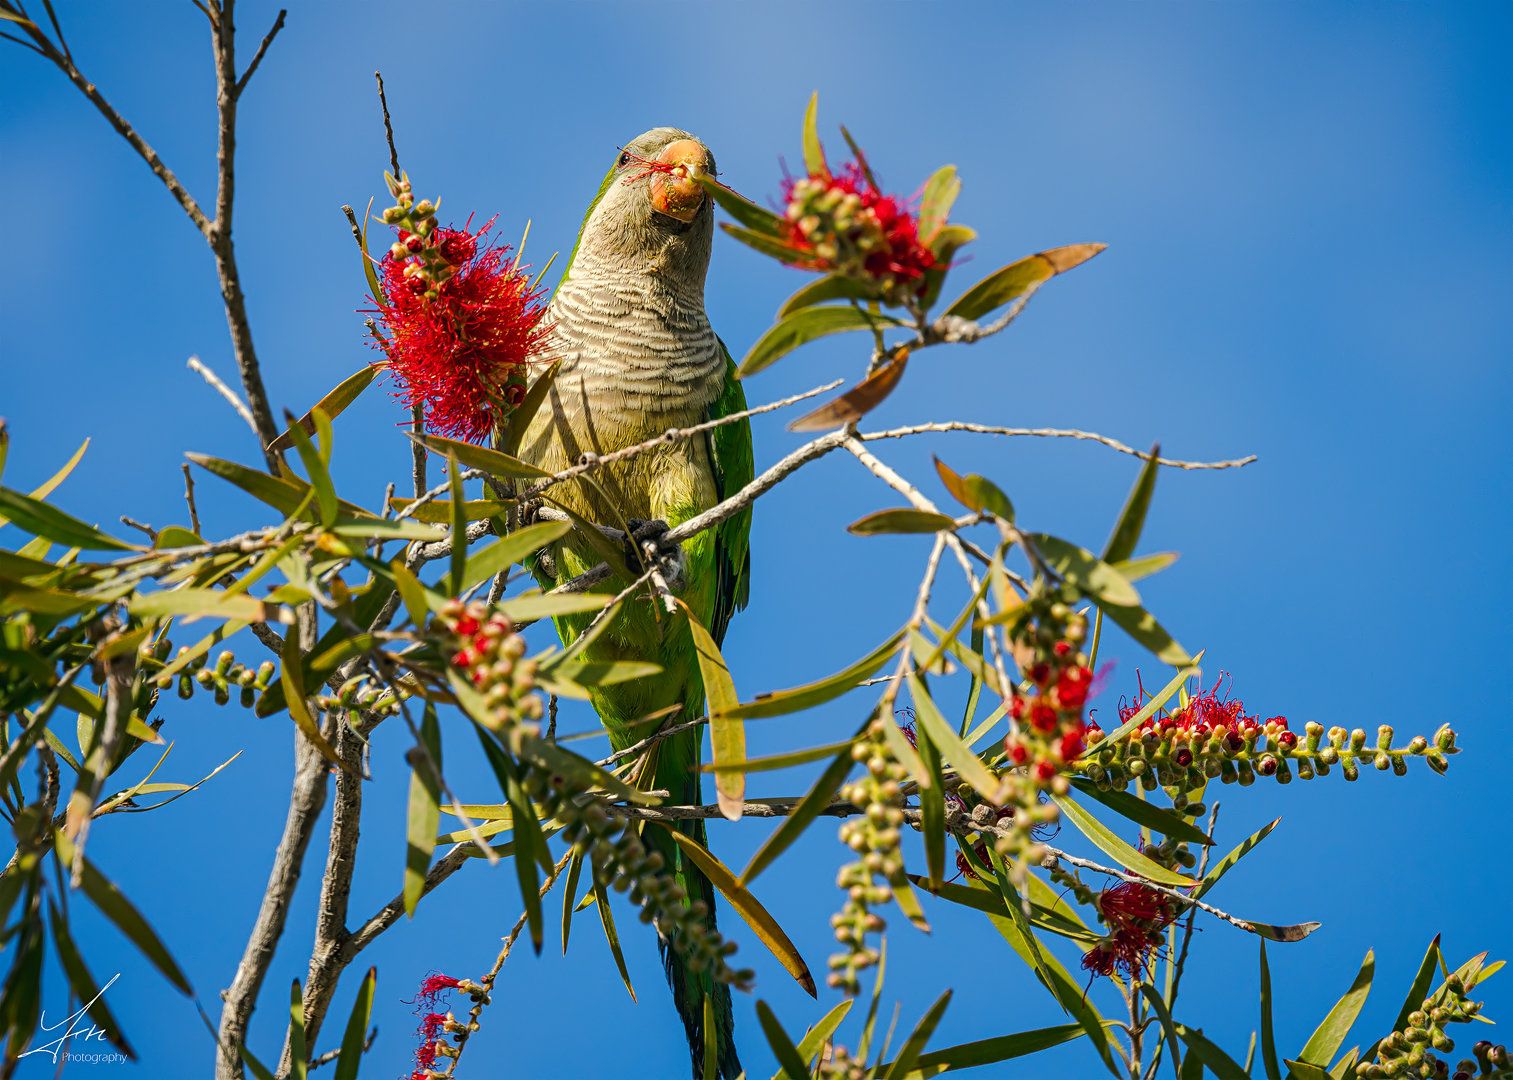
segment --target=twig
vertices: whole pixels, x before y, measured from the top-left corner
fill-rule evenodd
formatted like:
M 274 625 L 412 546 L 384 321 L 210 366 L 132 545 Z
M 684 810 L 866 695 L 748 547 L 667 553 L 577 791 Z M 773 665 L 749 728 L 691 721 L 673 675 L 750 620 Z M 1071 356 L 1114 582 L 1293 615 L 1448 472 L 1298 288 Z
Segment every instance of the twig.
M 1074 856 L 1052 847 L 1042 845 L 1046 853 L 1070 864 L 1081 868 L 1115 877 L 1122 881 L 1147 887 L 1184 903 L 1203 910 L 1247 932 L 1255 933 L 1251 924 L 1179 891 L 1156 884 L 1149 880 L 1116 868 L 1108 867 Z M 993 826 L 973 826 L 979 830 L 999 835 L 1007 835 L 1007 830 L 1000 830 Z
M 258 426 L 250 409 L 215 373 L 196 356 L 190 356 L 187 367 L 201 374 L 209 385 L 220 393 L 252 430 L 255 435 L 259 435 Z
M 566 651 L 565 658 L 570 658 L 581 650 L 580 643 L 592 640 L 591 634 L 605 621 L 621 602 L 627 599 L 650 580 L 656 571 L 654 567 L 644 573 L 613 598 L 576 637 L 572 645 Z
M 340 1057 L 341 1049 L 339 1048 L 327 1052 L 313 1059 L 309 1063 L 308 1068 L 312 1070 L 316 1068 L 335 1061 Z M 362 1053 L 366 1054 L 371 1048 L 378 1032 L 376 1025 L 370 1032 L 363 1044 Z
M 192 531 L 199 537 L 201 534 L 194 493 L 194 484 L 188 463 L 183 463 L 181 467 L 185 480 L 185 497 L 190 517 Z
M 276 18 L 274 25 L 262 41 L 251 62 L 235 85 L 235 97 L 240 97 L 250 79 L 257 69 L 272 41 L 283 27 L 287 12 L 281 9 Z
M 387 105 L 384 84 L 380 71 L 375 71 L 375 73 L 383 116 L 386 137 L 391 159 L 392 174 L 397 182 L 401 174 L 389 111 Z
M 419 440 L 425 430 L 423 403 L 417 401 L 411 406 L 412 432 L 417 437 L 412 443 L 412 477 L 414 494 L 418 502 L 405 510 L 411 512 L 427 494 L 427 449 Z M 405 516 L 405 512 L 401 512 L 398 516 Z
M 345 940 L 341 954 L 343 964 L 350 964 L 351 960 L 381 934 L 395 923 L 404 914 L 404 897 L 402 892 L 364 923 Z M 457 845 L 431 867 L 422 886 L 422 897 L 428 894 L 469 861 L 473 857 L 467 854 L 472 842 L 464 842 Z
M 1011 428 L 962 422 L 937 422 L 858 434 L 857 438 L 863 442 L 889 438 L 899 438 L 922 433 L 958 431 L 1009 436 L 1028 436 L 1078 439 L 1095 441 L 1121 452 L 1145 460 L 1151 459 L 1149 452 L 1141 451 L 1108 437 L 1075 429 L 1031 428 Z M 1158 464 L 1188 470 L 1212 470 L 1242 467 L 1259 460 L 1255 454 L 1244 458 L 1214 462 L 1195 462 L 1157 457 Z
M 121 515 L 120 519 L 123 524 L 138 530 L 146 534 L 152 542 L 156 542 L 158 532 L 150 526 L 132 519 L 125 515 Z
M 1196 917 L 1196 907 L 1190 913 L 1184 932 L 1182 946 L 1175 967 L 1170 998 L 1167 1003 L 1169 1010 L 1174 1007 L 1177 997 Z M 1212 845 L 1203 845 L 1196 879 L 1201 880 L 1205 877 Z M 1208 839 L 1212 842 L 1219 805 L 1216 800 L 1210 811 L 1207 832 Z
M 956 316 L 944 315 L 928 326 L 923 328 L 920 338 L 920 345 L 924 346 L 942 343 L 960 343 L 971 344 L 1001 332 L 1020 315 L 1047 278 L 1031 284 L 1003 316 L 986 326 Z

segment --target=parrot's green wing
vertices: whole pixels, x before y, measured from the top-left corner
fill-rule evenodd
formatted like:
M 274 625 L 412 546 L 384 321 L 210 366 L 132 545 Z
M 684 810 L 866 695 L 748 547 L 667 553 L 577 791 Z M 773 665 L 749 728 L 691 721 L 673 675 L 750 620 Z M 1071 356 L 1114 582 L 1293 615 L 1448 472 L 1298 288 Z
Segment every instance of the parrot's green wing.
M 715 603 L 709 630 L 717 644 L 721 645 L 731 616 L 746 606 L 749 594 L 750 570 L 749 540 L 752 511 L 749 506 L 716 527 L 715 569 L 718 576 Z M 719 499 L 725 500 L 754 480 L 754 457 L 750 422 L 748 418 L 707 431 L 709 454 Z M 744 411 L 748 408 L 742 384 L 729 350 L 721 339 L 719 344 L 725 360 L 725 378 L 723 393 L 709 408 L 709 419 L 717 419 Z

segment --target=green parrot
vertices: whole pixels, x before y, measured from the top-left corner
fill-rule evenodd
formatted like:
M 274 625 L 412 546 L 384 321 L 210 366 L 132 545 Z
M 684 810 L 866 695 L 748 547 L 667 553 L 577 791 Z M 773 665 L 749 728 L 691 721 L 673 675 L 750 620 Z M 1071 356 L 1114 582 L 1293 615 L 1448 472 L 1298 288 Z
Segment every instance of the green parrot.
M 576 464 L 585 451 L 601 455 L 747 408 L 734 363 L 706 317 L 703 294 L 714 229 L 713 201 L 689 173 L 716 174 L 714 158 L 703 142 L 684 131 L 666 127 L 650 130 L 623 147 L 588 210 L 575 249 L 544 319 L 552 328 L 546 356 L 561 363 L 555 384 L 521 440 L 521 457 L 552 472 Z M 601 468 L 592 474 L 609 501 L 584 482 L 557 485 L 550 495 L 598 524 L 659 520 L 675 527 L 749 484 L 754 473 L 750 423 L 744 419 Z M 668 724 L 697 719 L 705 713 L 705 695 L 691 632 L 684 613 L 657 612 L 644 596 L 628 603 L 582 656 L 589 661 L 651 661 L 664 673 L 592 690 L 591 701 L 618 751 L 652 733 L 657 723 L 630 724 L 650 714 L 680 705 Z M 750 509 L 685 543 L 672 587 L 718 643 L 748 595 Z M 703 972 L 692 972 L 659 936 L 666 975 L 689 1042 L 696 1078 L 704 1072 L 704 996 L 712 994 L 720 1076 L 733 1080 L 742 1073 L 734 1044 L 730 989 Z M 673 804 L 701 804 L 700 766 L 703 728 L 656 742 L 637 781 L 643 788 L 668 790 Z M 541 552 L 531 568 L 542 587 L 553 587 L 595 566 L 602 558 L 575 533 Z M 714 928 L 715 889 L 661 828 L 647 828 L 641 836 L 674 870 L 691 903 L 702 899 Z M 556 620 L 564 645 L 573 642 L 592 617 L 584 614 Z M 703 821 L 687 821 L 679 827 L 703 845 Z M 599 590 L 616 593 L 628 583 L 612 577 Z

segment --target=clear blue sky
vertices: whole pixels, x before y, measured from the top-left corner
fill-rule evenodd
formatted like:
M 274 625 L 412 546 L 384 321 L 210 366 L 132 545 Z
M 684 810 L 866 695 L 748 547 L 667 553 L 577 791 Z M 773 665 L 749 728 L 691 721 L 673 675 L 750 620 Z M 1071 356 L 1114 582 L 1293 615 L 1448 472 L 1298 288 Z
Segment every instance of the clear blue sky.
M 403 160 L 421 190 L 459 217 L 496 215 L 506 238 L 534 219 L 528 261 L 566 249 L 614 147 L 655 124 L 687 127 L 713 146 L 727 182 L 759 200 L 778 191 L 780 153 L 797 161 L 801 108 L 818 88 L 824 130 L 845 121 L 892 189 L 908 193 L 941 163 L 955 162 L 966 184 L 954 216 L 982 234 L 956 286 L 1033 250 L 1096 239 L 1110 250 L 1044 290 L 1018 325 L 990 343 L 921 354 L 878 423 L 948 419 L 1086 428 L 1183 458 L 1261 457 L 1238 473 L 1162 473 L 1142 550 L 1180 549 L 1183 560 L 1141 590 L 1166 624 L 1257 713 L 1413 735 L 1450 720 L 1462 734 L 1451 772 L 1221 789 L 1225 846 L 1281 814 L 1281 828 L 1214 896 L 1224 906 L 1267 922 L 1324 921 L 1307 942 L 1272 949 L 1281 1049 L 1291 1055 L 1375 946 L 1379 977 L 1356 1041 L 1386 1033 L 1427 939 L 1442 930 L 1451 960 L 1513 948 L 1507 926 L 1509 789 L 1499 763 L 1507 732 L 1509 375 L 1513 160 L 1507 4 L 1456 4 L 534 5 L 297 4 L 242 102 L 237 241 L 256 339 L 274 406 L 300 410 L 365 362 L 358 263 L 339 205 L 365 206 L 387 165 L 371 72 L 385 71 Z M 235 374 L 209 252 L 178 206 L 76 90 L 34 55 L 0 48 L 0 169 L 10 240 L 0 267 L 0 406 L 14 438 L 7 484 L 37 484 L 89 436 L 92 450 L 56 499 L 91 520 L 179 523 L 185 449 L 258 462 L 249 432 L 184 364 L 195 353 L 229 379 Z M 207 787 L 154 816 L 103 821 L 90 850 L 163 933 L 212 1012 L 242 952 L 285 814 L 292 726 L 169 696 L 160 708 L 176 747 L 162 775 L 192 780 L 240 749 L 242 758 Z M 870 648 L 905 617 L 926 545 L 919 538 L 853 539 L 843 525 L 898 498 L 839 456 L 803 472 L 757 509 L 751 607 L 734 622 L 726 646 L 742 696 L 826 675 Z M 468 1075 L 686 1076 L 686 1054 L 649 936 L 620 909 L 639 1007 L 621 989 L 596 925 L 578 922 L 570 955 L 516 953 L 462 1069 Z M 204 203 L 214 198 L 214 106 L 206 25 L 191 5 L 58 3 L 77 60 Z M 408 999 L 427 970 L 479 975 L 520 908 L 512 869 L 471 865 L 362 957 L 379 968 L 378 1037 L 364 1076 L 400 1076 L 413 1049 Z M 1098 546 L 1136 472 L 1133 460 L 1090 444 L 950 435 L 881 451 L 935 495 L 928 454 L 997 479 L 1032 526 Z M 936 1046 L 1062 1022 L 1061 1014 L 982 919 L 932 903 L 929 941 L 893 919 L 894 994 L 911 1021 L 944 986 L 958 990 Z M 143 1055 L 142 1075 L 205 1076 L 213 1048 L 194 1011 L 112 931 L 81 914 L 84 951 L 97 974 L 123 973 L 110 1001 Z M 1198 938 L 1180 1012 L 1240 1055 L 1256 1022 L 1255 938 L 1210 923 Z M 757 888 L 816 970 L 824 968 L 841 847 L 822 823 Z M 380 728 L 352 905 L 354 924 L 395 895 L 401 880 L 405 739 Z M 739 356 L 803 279 L 720 237 L 708 286 L 711 319 Z M 337 423 L 337 479 L 346 496 L 372 506 L 409 468 L 396 405 L 373 391 Z M 289 978 L 303 977 L 324 850 L 318 838 L 250 1037 L 260 1055 L 276 1055 Z M 750 381 L 752 401 L 770 400 L 860 370 L 856 339 L 813 346 Z M 752 753 L 830 741 L 871 704 L 859 695 L 798 719 L 751 725 Z M 723 918 L 788 1030 L 803 1030 L 836 996 L 810 1003 L 736 919 Z M 206 529 L 222 535 L 265 521 L 250 499 L 201 483 Z M 498 798 L 461 727 L 449 728 L 448 775 L 470 801 Z M 999 1077 L 1097 1073 L 1086 1046 L 983 1071 Z M 754 1078 L 774 1070 L 748 997 L 737 995 L 743 1056 Z M 1118 639 L 1119 669 L 1099 716 L 1159 665 Z M 739 867 L 769 828 L 712 825 L 712 847 Z M 756 423 L 757 461 L 771 463 L 798 440 L 770 418 Z M 248 0 L 239 9 L 244 63 L 277 9 Z M 809 771 L 753 777 L 755 795 L 802 791 Z M 1513 1000 L 1498 979 L 1487 990 L 1494 1018 Z M 61 1014 L 65 990 L 53 974 L 44 1004 Z M 564 711 L 565 730 L 591 726 L 582 710 Z

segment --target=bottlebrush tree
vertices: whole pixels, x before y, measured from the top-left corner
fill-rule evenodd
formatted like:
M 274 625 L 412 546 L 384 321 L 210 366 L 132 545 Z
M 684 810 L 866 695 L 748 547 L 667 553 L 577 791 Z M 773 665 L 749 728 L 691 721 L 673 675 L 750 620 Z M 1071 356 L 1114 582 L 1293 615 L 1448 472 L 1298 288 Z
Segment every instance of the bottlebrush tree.
M 191 453 L 203 500 L 235 486 L 267 508 L 233 536 L 204 536 L 190 479 L 186 525 L 140 526 L 145 544 L 90 526 L 46 501 L 80 457 L 30 494 L 0 485 L 0 515 L 26 540 L 0 551 L 0 807 L 17 840 L 0 882 L 7 969 L 0 998 L 6 1077 L 36 1033 L 46 955 L 120 1052 L 134 1055 L 69 927 L 68 895 L 87 897 L 181 992 L 193 994 L 145 895 L 127 899 L 88 853 L 91 833 L 113 815 L 163 806 L 200 786 L 156 779 L 159 730 L 196 693 L 294 723 L 300 734 L 285 843 L 216 1029 L 216 1076 L 299 1076 L 325 1060 L 347 1079 L 362 1067 L 377 974 L 363 975 L 336 1051 L 317 1052 L 336 989 L 362 951 L 472 858 L 511 862 L 523 911 L 499 954 L 470 973 L 410 973 L 402 989 L 420 988 L 413 1080 L 455 1076 L 473 1039 L 488 1038 L 491 996 L 522 933 L 542 949 L 548 893 L 557 890 L 564 926 L 590 902 L 621 973 L 626 968 L 609 890 L 626 892 L 652 936 L 709 984 L 759 993 L 740 951 L 766 947 L 808 992 L 832 1001 L 798 1037 L 758 999 L 759 1032 L 789 1078 L 921 1078 L 1025 1056 L 1077 1039 L 1114 1077 L 1150 1080 L 1166 1060 L 1179 1078 L 1252 1076 L 1257 1048 L 1267 1079 L 1513 1076 L 1505 1047 L 1450 1033 L 1482 1018 L 1477 990 L 1502 964 L 1478 955 L 1452 968 L 1432 941 L 1390 1032 L 1341 1054 L 1374 977 L 1371 955 L 1301 1048 L 1276 1046 L 1267 950 L 1303 940 L 1320 924 L 1274 925 L 1228 910 L 1223 878 L 1273 831 L 1221 841 L 1216 802 L 1223 785 L 1307 781 L 1446 769 L 1459 748 L 1449 725 L 1408 738 L 1248 714 L 1171 634 L 1182 614 L 1148 612 L 1135 582 L 1170 568 L 1175 555 L 1136 553 L 1161 468 L 1232 469 L 1254 461 L 1178 462 L 1089 433 L 933 421 L 869 431 L 863 422 L 934 346 L 969 345 L 1007 330 L 1040 288 L 1103 250 L 1087 242 L 1033 254 L 956 290 L 958 254 L 976 233 L 948 218 L 961 183 L 951 165 L 931 173 L 913 199 L 884 193 L 864 152 L 842 127 L 850 161 L 826 157 L 811 99 L 802 126 L 803 175 L 782 180 L 782 204 L 766 210 L 722 182 L 705 151 L 623 152 L 603 187 L 641 185 L 669 223 L 722 209 L 732 238 L 813 275 L 731 371 L 749 390 L 757 373 L 823 336 L 858 333 L 858 384 L 789 425 L 815 437 L 676 525 L 633 521 L 600 484 L 613 465 L 694 441 L 831 389 L 726 413 L 546 470 L 529 460 L 521 441 L 558 389 L 551 293 L 496 237 L 495 207 L 446 225 L 436 202 L 419 196 L 389 137 L 388 209 L 351 224 L 362 262 L 351 287 L 376 357 L 300 416 L 274 428 L 242 303 L 229 222 L 234 156 L 222 153 L 217 218 L 211 219 L 76 67 L 54 19 L 48 32 L 15 0 L 0 0 L 14 37 L 72 78 L 163 179 L 215 251 L 247 403 L 222 385 L 258 435 L 261 467 Z M 805 465 L 842 450 L 902 500 L 848 525 L 855 535 L 926 534 L 932 547 L 900 599 L 907 616 L 848 667 L 816 682 L 740 700 L 718 641 L 685 598 L 687 554 Z M 888 927 L 914 934 L 940 902 L 980 911 L 984 938 L 1017 954 L 1070 1022 L 931 1049 L 949 988 L 895 1047 L 877 1029 Z M 1102 548 L 1051 535 L 1018 518 L 1006 486 L 935 463 L 954 504 L 941 507 L 876 454 L 890 440 L 943 431 L 1091 438 L 1141 463 Z M 362 857 L 406 848 L 402 891 L 360 927 L 319 925 L 306 981 L 294 983 L 284 1047 L 249 1048 L 245 1035 L 330 778 L 336 787 L 320 909 L 350 888 L 369 756 L 403 757 L 412 773 L 404 838 L 369 834 Z M 655 662 L 585 660 L 586 648 L 633 610 L 692 638 L 706 701 L 691 722 L 662 710 L 643 718 L 631 744 L 595 762 L 556 741 L 556 702 L 669 675 Z M 758 898 L 795 840 L 821 818 L 839 818 L 838 840 L 855 854 L 811 916 L 832 926 L 838 949 L 820 980 Z M 338 418 L 381 377 L 409 410 L 413 492 L 373 508 L 341 497 Z M 1178 998 L 1198 922 L 1258 939 L 1260 1011 L 1249 1048 L 1219 1046 L 1201 1033 L 1205 1005 Z M 1104 627 L 1116 624 L 1172 673 L 1155 694 L 1139 687 L 1107 732 L 1087 717 Z M 851 693 L 858 726 L 848 740 L 747 757 L 745 721 L 797 714 Z M 709 730 L 715 803 L 682 802 L 653 784 L 659 747 L 687 729 Z M 218 62 L 222 147 L 234 147 L 235 100 L 284 21 L 282 14 L 244 75 L 235 74 L 230 0 L 205 0 Z M 740 873 L 680 821 L 782 819 Z M 535 587 L 526 574 L 572 539 L 595 552 L 598 564 L 555 588 Z M 809 761 L 825 765 L 808 791 L 748 802 L 747 777 Z M 498 781 L 494 792 L 455 792 L 443 762 L 481 753 Z M 706 993 L 694 1076 L 724 1076 L 712 990 Z M 719 894 L 726 928 L 713 931 L 678 867 L 695 867 Z M 553 498 L 578 485 L 609 501 L 613 514 L 593 521 Z M 521 632 L 539 620 L 579 617 L 571 633 L 532 652 Z M 957 611 L 931 604 L 938 575 L 960 572 L 971 599 Z M 954 680 L 969 702 L 959 719 L 938 705 Z M 464 499 L 464 480 L 483 480 L 488 498 Z M 56 724 L 63 709 L 81 717 L 75 734 Z M 865 1017 L 848 1015 L 870 979 Z M 443 811 L 460 827 L 438 836 Z

